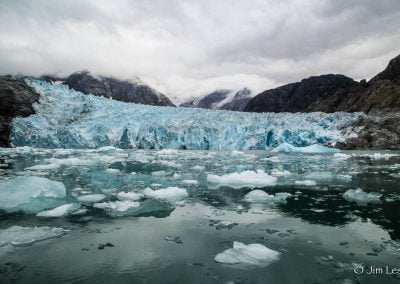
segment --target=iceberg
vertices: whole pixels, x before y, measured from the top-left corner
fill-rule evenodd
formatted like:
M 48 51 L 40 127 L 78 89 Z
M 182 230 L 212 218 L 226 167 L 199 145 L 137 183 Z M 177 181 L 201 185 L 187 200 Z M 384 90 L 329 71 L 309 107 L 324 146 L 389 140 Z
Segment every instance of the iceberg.
M 34 176 L 21 176 L 10 180 L 0 181 L 0 209 L 10 212 L 23 211 L 27 213 L 36 213 L 46 209 L 60 205 L 66 196 L 66 189 L 63 183 L 45 178 Z
M 207 175 L 208 188 L 217 188 L 223 186 L 228 186 L 234 188 L 250 187 L 250 188 L 270 186 L 276 184 L 277 178 L 269 175 L 262 170 L 255 171 L 244 171 L 239 173 L 237 172 L 224 175 L 221 176 L 210 174 Z
M 263 203 L 267 204 L 280 203 L 286 203 L 287 198 L 292 196 L 292 194 L 284 192 L 278 193 L 274 194 L 276 195 L 271 195 L 261 190 L 254 190 L 245 195 L 244 200 L 244 201 L 252 203 Z
M 272 150 L 271 152 L 290 153 L 298 153 L 319 154 L 326 154 L 335 153 L 339 152 L 339 150 L 334 148 L 331 148 L 316 144 L 311 145 L 302 147 L 297 147 L 292 145 L 288 143 L 283 143 Z
M 154 190 L 150 188 L 146 188 L 143 192 L 143 194 L 147 197 L 159 199 L 163 199 L 167 200 L 172 203 L 178 201 L 185 199 L 188 195 L 187 190 L 182 188 L 176 187 L 168 187 L 164 189 Z
M 259 244 L 251 244 L 247 245 L 240 242 L 235 241 L 233 244 L 233 248 L 228 249 L 223 252 L 216 255 L 215 261 L 219 263 L 230 264 L 237 264 L 252 265 L 256 266 L 265 267 L 271 263 L 278 260 L 281 253 L 268 248 L 263 245 Z
M 304 180 L 300 181 L 295 181 L 295 185 L 309 186 L 313 186 L 317 185 L 316 181 L 310 180 Z
M 42 241 L 58 237 L 67 234 L 68 230 L 61 228 L 44 226 L 40 227 L 29 227 L 13 226 L 6 229 L 0 230 L 0 247 L 9 245 L 16 246 L 26 246 L 31 245 L 36 242 Z
M 353 190 L 355 189 L 349 189 L 343 194 L 343 198 L 351 202 L 355 202 L 359 205 L 366 205 L 369 203 L 379 203 L 381 202 L 380 197 L 381 199 L 382 194 L 371 192 L 373 193 L 367 193 L 362 190 L 363 189 L 359 189 Z
M 95 203 L 103 201 L 107 197 L 103 194 L 90 194 L 86 195 L 82 195 L 77 197 L 77 199 L 79 202 L 86 203 Z
M 65 204 L 60 206 L 53 209 L 43 211 L 38 213 L 37 216 L 40 217 L 62 217 L 74 212 L 75 211 L 79 210 L 80 208 L 79 204 L 73 203 L 69 204 Z
M 218 110 L 165 107 L 127 103 L 84 94 L 70 89 L 64 85 L 55 85 L 39 80 L 26 80 L 40 95 L 40 103 L 34 106 L 36 113 L 30 116 L 14 118 L 11 123 L 10 142 L 13 147 L 26 146 L 37 148 L 100 148 L 108 151 L 117 148 L 161 149 L 254 150 L 271 149 L 283 143 L 289 143 L 298 147 L 316 144 L 333 144 L 344 139 L 341 131 L 341 127 L 355 120 L 363 114 L 357 113 L 296 113 L 248 113 Z M 161 153 L 173 156 L 174 152 L 167 152 Z

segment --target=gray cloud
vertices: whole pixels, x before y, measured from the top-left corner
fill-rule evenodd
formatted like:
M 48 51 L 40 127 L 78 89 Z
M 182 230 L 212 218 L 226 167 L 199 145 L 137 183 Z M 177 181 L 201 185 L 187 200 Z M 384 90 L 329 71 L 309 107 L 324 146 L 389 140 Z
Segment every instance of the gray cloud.
M 247 0 L 194 1 L 174 0 L 167 1 L 159 0 L 119 0 L 109 1 L 89 0 L 51 1 L 5 0 L 0 2 L 0 73 L 18 73 L 36 75 L 55 73 L 61 75 L 84 69 L 100 75 L 111 75 L 125 79 L 137 76 L 172 97 L 185 98 L 198 95 L 217 88 L 231 88 L 236 89 L 248 86 L 256 92 L 312 75 L 326 73 L 342 73 L 357 79 L 369 78 L 384 68 L 389 59 L 400 53 L 400 0 L 291 0 L 275 1 Z

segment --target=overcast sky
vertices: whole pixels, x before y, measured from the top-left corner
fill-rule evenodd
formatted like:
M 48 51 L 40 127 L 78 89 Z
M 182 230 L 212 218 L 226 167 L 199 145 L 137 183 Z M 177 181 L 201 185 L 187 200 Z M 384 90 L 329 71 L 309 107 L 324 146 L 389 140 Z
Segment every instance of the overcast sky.
M 201 0 L 197 1 L 181 0 L 115 0 L 111 1 L 89 0 L 48 1 L 40 0 L 0 0 L 0 73 L 36 75 L 55 73 L 62 76 L 78 70 L 88 70 L 99 75 L 111 75 L 123 79 L 138 77 L 172 98 L 177 97 L 181 99 L 202 94 L 219 88 L 238 89 L 246 86 L 256 92 L 314 75 L 329 73 L 341 73 L 357 79 L 369 78 L 384 68 L 389 60 L 400 53 L 400 0 L 219 0 Z

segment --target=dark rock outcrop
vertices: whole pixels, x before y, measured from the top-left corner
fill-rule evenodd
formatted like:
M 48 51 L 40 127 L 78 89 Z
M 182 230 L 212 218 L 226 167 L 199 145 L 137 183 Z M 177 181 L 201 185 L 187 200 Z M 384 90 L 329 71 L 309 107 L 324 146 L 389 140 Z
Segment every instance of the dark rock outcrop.
M 13 79 L 11 76 L 1 76 L 0 79 L 0 147 L 9 147 L 9 138 L 10 126 L 12 119 L 19 116 L 24 117 L 28 116 L 34 113 L 33 103 L 38 102 L 40 96 L 35 91 L 22 80 Z
M 218 109 L 236 111 L 241 111 L 245 107 L 252 97 L 252 94 L 250 90 L 246 88 L 244 88 L 235 93 L 230 90 L 226 90 L 224 89 L 215 91 L 202 97 L 191 100 L 180 105 L 182 107 L 202 108 L 207 109 Z
M 387 68 L 369 81 L 364 80 L 357 82 L 349 78 L 342 75 L 322 75 L 305 79 L 300 82 L 286 85 L 273 89 L 265 91 L 256 96 L 250 100 L 244 111 L 253 112 L 313 112 L 318 111 L 331 113 L 339 111 L 352 112 L 362 112 L 372 114 L 384 113 L 396 111 L 400 110 L 400 56 L 391 60 Z
M 123 81 L 109 77 L 95 77 L 87 72 L 79 72 L 71 75 L 65 80 L 64 84 L 77 91 L 87 94 L 109 98 L 120 101 L 127 102 L 150 105 L 163 106 L 175 106 L 170 100 L 170 99 L 163 94 L 156 91 L 150 87 L 140 82 Z

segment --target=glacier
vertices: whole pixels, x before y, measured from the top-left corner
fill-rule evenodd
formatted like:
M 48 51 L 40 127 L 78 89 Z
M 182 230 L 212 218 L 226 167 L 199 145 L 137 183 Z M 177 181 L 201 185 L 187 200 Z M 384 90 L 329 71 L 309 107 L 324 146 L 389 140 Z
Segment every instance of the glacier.
M 48 83 L 40 80 L 26 79 L 27 83 L 31 86 L 41 95 L 39 104 L 35 104 L 36 114 L 24 118 L 19 117 L 12 120 L 10 135 L 10 142 L 12 146 L 28 146 L 38 148 L 97 148 L 111 146 L 124 149 L 136 148 L 143 149 L 167 149 L 240 150 L 261 150 L 273 148 L 283 143 L 289 143 L 297 147 L 302 147 L 314 144 L 332 144 L 343 139 L 341 132 L 341 128 L 360 117 L 361 113 L 334 113 L 330 114 L 320 113 L 246 113 L 229 111 L 186 108 L 162 107 L 119 102 L 114 100 L 85 94 L 69 89 L 66 85 Z

